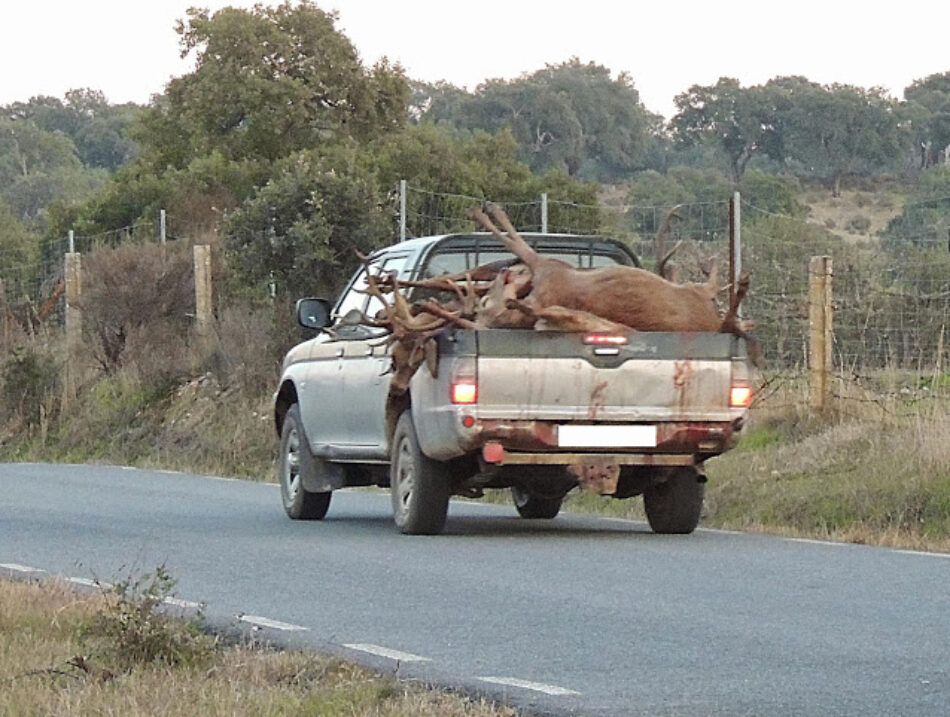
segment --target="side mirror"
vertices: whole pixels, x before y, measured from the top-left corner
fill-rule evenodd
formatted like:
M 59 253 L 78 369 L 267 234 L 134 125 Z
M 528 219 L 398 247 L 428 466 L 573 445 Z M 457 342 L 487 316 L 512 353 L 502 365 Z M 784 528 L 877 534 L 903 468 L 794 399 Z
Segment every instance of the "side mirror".
M 321 331 L 330 325 L 330 312 L 331 308 L 328 300 L 317 298 L 305 298 L 297 301 L 296 308 L 296 314 L 297 322 L 304 328 Z

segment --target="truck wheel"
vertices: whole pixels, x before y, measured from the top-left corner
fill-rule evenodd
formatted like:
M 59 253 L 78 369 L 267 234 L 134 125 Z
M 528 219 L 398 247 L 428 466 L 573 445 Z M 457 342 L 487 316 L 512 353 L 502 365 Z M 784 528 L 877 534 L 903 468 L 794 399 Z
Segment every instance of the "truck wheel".
M 303 477 L 314 469 L 313 461 L 303 429 L 298 406 L 294 403 L 285 415 L 282 429 L 279 468 L 279 480 L 283 505 L 288 516 L 293 519 L 306 520 L 319 520 L 325 518 L 333 492 L 322 492 L 316 493 L 305 490 Z
M 550 498 L 533 494 L 517 486 L 512 486 L 511 491 L 514 504 L 520 516 L 527 519 L 552 519 L 557 516 L 561 508 L 563 497 Z
M 687 534 L 694 531 L 699 522 L 704 496 L 704 480 L 697 470 L 691 467 L 685 467 L 672 470 L 667 481 L 659 483 L 651 483 L 644 492 L 644 506 L 649 525 L 655 533 L 666 534 Z
M 450 484 L 447 466 L 424 455 L 420 449 L 410 411 L 406 410 L 400 417 L 394 433 L 390 477 L 391 497 L 395 523 L 401 532 L 407 534 L 435 535 L 441 532 L 445 525 L 450 495 Z

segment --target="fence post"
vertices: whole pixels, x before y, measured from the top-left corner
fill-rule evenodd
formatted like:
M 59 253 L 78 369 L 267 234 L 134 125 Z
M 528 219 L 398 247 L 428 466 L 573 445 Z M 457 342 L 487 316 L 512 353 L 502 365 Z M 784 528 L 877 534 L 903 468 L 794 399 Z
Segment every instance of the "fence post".
M 548 195 L 546 192 L 541 194 L 541 233 L 546 234 L 548 233 Z
M 82 337 L 82 312 L 81 305 L 82 285 L 81 254 L 74 252 L 74 243 L 72 231 L 70 231 L 70 252 L 65 254 L 64 267 L 65 323 L 67 352 L 63 373 L 63 405 L 66 406 L 73 394 L 74 378 Z
M 832 360 L 832 258 L 828 256 L 816 256 L 811 258 L 809 266 L 809 332 L 810 336 L 809 355 L 811 406 L 818 411 L 826 410 L 830 393 Z
M 400 217 L 400 233 L 399 231 L 400 242 L 404 242 L 406 240 L 407 230 L 407 180 L 400 180 L 399 187 Z
M 196 324 L 199 332 L 205 332 L 210 325 L 212 317 L 212 291 L 211 268 L 211 247 L 207 245 L 195 245 L 193 249 L 196 302 Z

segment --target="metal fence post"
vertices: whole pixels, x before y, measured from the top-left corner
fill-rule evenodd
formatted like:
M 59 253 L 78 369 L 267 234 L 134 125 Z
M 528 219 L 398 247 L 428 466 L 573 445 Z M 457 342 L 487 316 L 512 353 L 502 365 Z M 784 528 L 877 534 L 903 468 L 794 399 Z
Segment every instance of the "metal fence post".
M 541 194 L 541 231 L 544 235 L 548 233 L 548 195 L 546 192 Z
M 407 180 L 400 180 L 399 189 L 400 213 L 400 230 L 399 232 L 400 242 L 406 241 L 407 229 L 406 225 L 407 221 Z
M 818 411 L 827 410 L 831 383 L 832 357 L 832 258 L 828 256 L 816 256 L 811 258 L 809 266 L 809 291 L 808 295 L 809 315 L 809 363 L 811 407 Z

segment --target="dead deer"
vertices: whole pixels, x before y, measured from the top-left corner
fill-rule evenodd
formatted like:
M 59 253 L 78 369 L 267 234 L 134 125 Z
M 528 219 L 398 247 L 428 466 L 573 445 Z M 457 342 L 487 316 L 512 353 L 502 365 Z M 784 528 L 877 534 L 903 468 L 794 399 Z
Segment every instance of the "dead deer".
M 720 317 L 715 301 L 718 290 L 717 275 L 713 261 L 708 282 L 701 284 L 675 284 L 651 272 L 634 267 L 618 265 L 584 269 L 577 269 L 562 261 L 539 254 L 519 235 L 504 212 L 497 206 L 488 204 L 487 213 L 478 207 L 472 211 L 473 218 L 498 239 L 526 266 L 531 275 L 531 289 L 523 301 L 524 308 L 538 316 L 551 306 L 582 312 L 640 331 L 699 332 L 722 332 L 735 334 L 752 341 L 738 319 L 738 307 L 749 288 L 749 276 L 743 275 L 725 317 Z
M 647 331 L 718 331 L 722 323 L 714 302 L 718 289 L 715 272 L 705 284 L 674 284 L 648 271 L 630 266 L 615 265 L 586 269 L 576 269 L 565 262 L 536 253 L 517 232 L 504 212 L 494 205 L 488 205 L 491 218 L 479 208 L 473 210 L 472 216 L 497 238 L 528 267 L 531 274 L 532 289 L 524 301 L 536 311 L 548 306 L 556 306 L 588 312 L 636 330 Z M 498 228 L 492 219 L 504 229 L 507 235 Z

